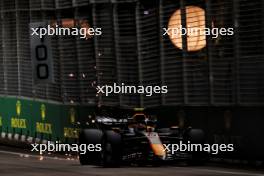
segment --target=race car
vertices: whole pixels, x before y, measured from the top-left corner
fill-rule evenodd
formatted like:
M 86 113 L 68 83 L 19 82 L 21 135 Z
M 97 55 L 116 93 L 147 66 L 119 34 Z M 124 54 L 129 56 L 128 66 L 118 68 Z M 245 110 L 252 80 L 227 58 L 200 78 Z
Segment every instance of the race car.
M 173 126 L 169 128 L 157 128 L 157 120 L 150 117 L 142 113 L 137 113 L 130 118 L 119 119 L 117 118 L 97 116 L 93 121 L 89 128 L 82 130 L 79 135 L 79 144 L 101 144 L 101 151 L 96 152 L 94 151 L 85 153 L 87 154 L 79 154 L 79 160 L 82 165 L 98 165 L 106 167 L 118 166 L 125 163 L 129 164 L 133 163 L 138 164 L 152 164 L 182 161 L 190 162 L 195 161 L 202 162 L 205 158 L 205 154 L 201 152 L 175 152 L 172 154 L 170 150 L 166 150 L 170 144 L 176 144 L 180 142 L 187 143 L 187 142 L 198 143 L 204 143 L 205 141 L 204 133 L 202 130 L 189 127 L 185 129 L 181 129 L 176 126 Z

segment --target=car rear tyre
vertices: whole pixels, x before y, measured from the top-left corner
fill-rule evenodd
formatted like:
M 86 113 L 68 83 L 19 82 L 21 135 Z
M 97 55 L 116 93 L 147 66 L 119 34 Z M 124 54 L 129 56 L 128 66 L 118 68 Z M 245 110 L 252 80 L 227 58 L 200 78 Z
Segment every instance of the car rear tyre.
M 104 135 L 103 141 L 102 144 L 102 163 L 103 167 L 116 167 L 120 165 L 121 155 L 122 151 L 121 150 L 121 135 L 118 133 L 114 131 L 106 131 Z
M 191 143 L 196 144 L 194 143 L 199 144 L 203 144 L 205 141 L 205 135 L 203 130 L 199 129 L 190 129 L 190 131 L 188 133 L 189 139 Z
M 95 129 L 85 129 L 81 131 L 79 137 L 79 145 L 85 144 L 86 145 L 92 144 L 96 145 L 97 144 L 101 144 L 103 137 L 103 133 L 101 130 Z M 89 165 L 87 164 L 96 165 L 100 165 L 101 161 L 101 152 L 99 151 L 86 151 L 86 153 L 81 155 L 79 151 L 79 160 L 82 166 L 83 165 Z
M 191 143 L 192 144 L 202 144 L 202 146 L 205 142 L 205 135 L 203 130 L 199 129 L 190 129 L 189 134 L 188 132 L 189 140 Z M 204 165 L 208 158 L 208 153 L 203 151 L 196 151 L 192 152 L 192 160 L 190 161 L 189 162 L 190 165 Z

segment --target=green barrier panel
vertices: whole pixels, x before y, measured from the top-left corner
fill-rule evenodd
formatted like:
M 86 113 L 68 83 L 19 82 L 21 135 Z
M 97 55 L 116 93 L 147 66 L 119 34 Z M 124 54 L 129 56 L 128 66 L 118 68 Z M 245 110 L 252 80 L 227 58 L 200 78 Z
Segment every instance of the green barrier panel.
M 34 102 L 32 105 L 32 110 L 33 116 L 31 120 L 32 122 L 32 131 L 35 135 L 34 136 L 38 138 L 42 138 L 52 140 L 56 140 L 62 138 L 61 129 L 61 112 L 60 114 L 61 109 L 60 105 L 55 105 L 46 103 L 38 102 Z
M 63 135 L 65 142 L 70 143 L 76 142 L 77 138 L 78 138 L 79 126 L 77 122 L 78 122 L 79 116 L 77 107 L 69 106 L 63 106 L 62 109 L 61 114 L 62 112 L 62 117 L 64 117 L 66 118 L 63 118 L 61 124 L 62 122 L 63 130 Z
M 60 104 L 50 103 L 40 101 L 15 98 L 7 97 L 0 97 L 0 130 L 4 132 L 24 135 L 31 136 L 37 138 L 50 140 L 54 141 L 59 140 L 65 142 L 76 142 L 78 137 L 78 133 L 80 129 L 80 124 L 86 122 L 88 117 L 93 114 L 95 108 L 88 107 L 72 106 Z
M 30 102 L 29 102 L 25 100 L 17 100 L 14 98 L 1 98 L 1 104 L 0 113 L 2 117 L 2 130 L 9 133 L 14 133 L 30 135 L 31 127 L 31 123 L 32 115 L 30 109 Z
M 4 131 L 3 128 L 3 122 L 4 124 L 3 119 L 4 121 L 3 117 L 2 110 L 3 101 L 0 97 L 0 132 Z

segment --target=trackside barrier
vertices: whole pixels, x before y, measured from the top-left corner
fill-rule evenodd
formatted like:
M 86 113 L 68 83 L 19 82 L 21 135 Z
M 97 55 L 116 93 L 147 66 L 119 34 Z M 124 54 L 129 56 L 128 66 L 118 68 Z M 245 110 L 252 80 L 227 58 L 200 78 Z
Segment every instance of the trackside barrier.
M 30 144 L 38 143 L 39 144 L 47 144 L 48 142 L 53 143 L 54 143 L 53 141 L 49 141 L 44 139 L 34 138 L 30 136 L 20 135 L 21 134 L 16 134 L 1 132 L 0 139 L 0 144 L 2 144 L 14 146 L 21 148 L 26 148 L 30 146 Z
M 79 129 L 80 129 L 80 124 L 84 122 L 93 108 L 66 105 L 57 103 L 52 103 L 33 100 L 22 99 L 7 97 L 0 97 L 0 126 L 1 138 L 11 140 L 32 142 L 53 141 L 57 141 L 66 142 L 70 143 L 77 142 Z

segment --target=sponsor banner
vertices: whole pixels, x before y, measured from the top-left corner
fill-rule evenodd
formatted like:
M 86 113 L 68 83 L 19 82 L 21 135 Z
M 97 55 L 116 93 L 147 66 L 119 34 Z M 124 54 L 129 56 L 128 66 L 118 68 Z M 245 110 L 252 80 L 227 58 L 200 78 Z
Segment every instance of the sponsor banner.
M 34 137 L 44 139 L 56 141 L 57 140 L 64 141 L 65 139 L 69 140 L 70 139 L 74 140 L 78 138 L 78 136 L 80 129 L 80 124 L 79 113 L 84 117 L 88 117 L 88 115 L 91 111 L 86 107 L 79 108 L 81 107 L 70 106 L 59 104 L 55 104 L 30 100 L 20 99 L 14 98 L 4 97 L 0 99 L 0 129 L 4 132 L 16 134 L 20 134 Z

